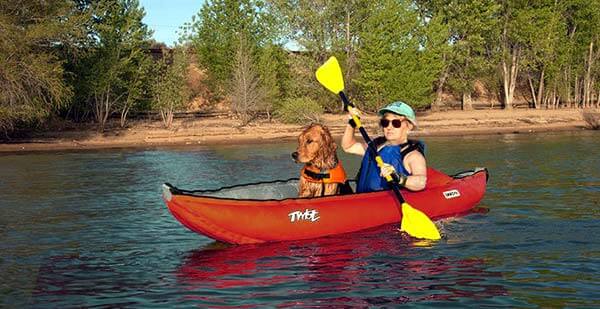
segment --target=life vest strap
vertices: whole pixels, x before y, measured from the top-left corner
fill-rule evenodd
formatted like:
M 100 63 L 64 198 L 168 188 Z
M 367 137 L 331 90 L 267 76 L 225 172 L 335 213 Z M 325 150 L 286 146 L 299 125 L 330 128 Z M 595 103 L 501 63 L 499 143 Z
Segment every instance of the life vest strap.
M 326 173 L 317 172 L 319 173 L 306 169 L 304 169 L 304 174 L 310 178 L 313 179 L 317 180 L 321 180 L 326 178 L 330 178 L 330 173 L 326 172 Z
M 345 183 L 347 179 L 346 174 L 341 162 L 337 162 L 339 163 L 332 169 L 323 171 L 317 170 L 312 167 L 307 165 L 302 168 L 302 173 L 309 182 L 325 183 Z

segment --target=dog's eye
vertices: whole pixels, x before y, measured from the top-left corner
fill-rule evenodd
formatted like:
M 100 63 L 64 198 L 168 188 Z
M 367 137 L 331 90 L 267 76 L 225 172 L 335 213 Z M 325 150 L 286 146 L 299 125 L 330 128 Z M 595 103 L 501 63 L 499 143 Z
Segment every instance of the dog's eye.
M 306 142 L 306 144 L 309 144 L 313 142 L 312 140 L 308 139 Z

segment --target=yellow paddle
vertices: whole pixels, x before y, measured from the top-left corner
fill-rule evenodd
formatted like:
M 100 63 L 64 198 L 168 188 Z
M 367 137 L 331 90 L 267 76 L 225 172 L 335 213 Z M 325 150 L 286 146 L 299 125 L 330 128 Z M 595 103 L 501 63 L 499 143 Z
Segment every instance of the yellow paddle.
M 400 230 L 405 232 L 411 236 L 417 238 L 436 240 L 441 238 L 439 231 L 433 223 L 425 214 L 409 205 L 404 199 L 400 191 L 398 180 L 388 175 L 386 179 L 391 186 L 401 206 L 399 209 L 402 215 L 401 228 Z M 343 91 L 344 87 L 343 76 L 338 62 L 335 57 L 330 57 L 316 72 L 316 77 L 320 84 L 332 92 L 338 94 L 344 104 L 344 109 L 347 111 L 355 107 L 347 98 Z M 384 162 L 377 152 L 366 131 L 362 125 L 359 118 L 355 115 L 350 113 L 358 129 L 368 146 L 367 148 L 375 159 L 380 169 L 383 166 Z

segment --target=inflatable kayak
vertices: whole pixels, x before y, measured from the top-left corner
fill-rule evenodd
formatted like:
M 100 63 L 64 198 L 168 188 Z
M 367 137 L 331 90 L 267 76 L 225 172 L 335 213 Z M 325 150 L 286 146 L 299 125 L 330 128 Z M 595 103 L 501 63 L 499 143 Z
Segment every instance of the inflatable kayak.
M 192 191 L 179 189 L 167 183 L 163 184 L 163 198 L 172 215 L 182 224 L 193 231 L 222 242 L 234 244 L 245 244 L 306 239 L 351 232 L 387 224 L 400 222 L 401 216 L 398 203 L 392 190 L 388 190 L 366 193 L 339 195 L 314 198 L 297 198 L 298 179 L 239 185 L 212 190 L 198 190 Z M 432 220 L 468 213 L 484 196 L 488 175 L 486 168 L 479 168 L 451 176 L 429 168 L 426 189 L 418 192 L 402 191 L 403 196 L 410 205 L 422 211 Z

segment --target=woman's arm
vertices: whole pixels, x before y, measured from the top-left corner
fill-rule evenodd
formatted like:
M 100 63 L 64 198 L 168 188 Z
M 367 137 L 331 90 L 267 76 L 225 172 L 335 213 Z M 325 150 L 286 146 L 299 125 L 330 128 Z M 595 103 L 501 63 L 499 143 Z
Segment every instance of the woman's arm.
M 364 156 L 366 149 L 366 144 L 359 142 L 355 139 L 355 129 L 349 123 L 346 127 L 341 141 L 341 145 L 344 151 L 348 153 Z
M 405 185 L 406 188 L 412 191 L 419 191 L 425 189 L 426 185 L 427 177 L 427 172 L 426 161 L 424 157 L 421 153 L 417 151 L 413 151 L 406 156 L 404 160 L 404 165 L 407 169 L 410 174 L 407 178 Z

